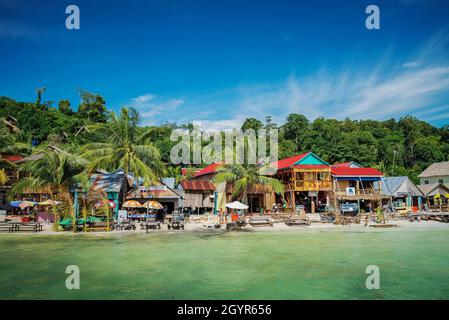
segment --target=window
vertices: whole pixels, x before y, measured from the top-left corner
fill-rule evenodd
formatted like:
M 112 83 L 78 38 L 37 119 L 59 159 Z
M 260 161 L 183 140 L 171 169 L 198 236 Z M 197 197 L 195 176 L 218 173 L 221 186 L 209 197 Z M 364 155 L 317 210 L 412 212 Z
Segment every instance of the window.
M 442 184 L 443 184 L 443 179 L 439 179 L 439 183 Z
M 430 181 L 426 180 L 425 179 L 424 184 L 428 185 L 426 184 L 429 184 L 429 182 Z

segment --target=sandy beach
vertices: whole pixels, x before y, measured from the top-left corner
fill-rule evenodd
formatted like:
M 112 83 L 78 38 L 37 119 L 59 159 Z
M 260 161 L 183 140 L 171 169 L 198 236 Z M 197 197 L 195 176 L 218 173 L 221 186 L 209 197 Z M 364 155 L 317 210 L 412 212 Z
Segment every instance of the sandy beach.
M 416 229 L 445 229 L 449 228 L 449 224 L 443 223 L 436 221 L 417 221 L 411 222 L 407 220 L 392 219 L 387 222 L 398 227 L 384 228 L 377 228 L 371 227 L 377 224 L 371 221 L 366 227 L 363 223 L 358 224 L 338 225 L 331 223 L 312 222 L 310 226 L 289 226 L 282 222 L 274 222 L 272 226 L 252 226 L 248 224 L 240 230 L 234 230 L 228 231 L 225 224 L 221 224 L 220 228 L 214 228 L 210 222 L 199 221 L 195 222 L 186 222 L 184 230 L 169 230 L 166 223 L 161 224 L 161 229 L 149 230 L 148 233 L 155 234 L 172 234 L 197 232 L 210 233 L 241 232 L 305 232 L 317 230 L 320 231 L 346 231 L 369 232 L 383 230 Z M 87 235 L 98 236 L 118 234 L 143 234 L 148 232 L 140 228 L 140 223 L 136 223 L 137 229 L 132 231 L 128 230 L 114 230 L 107 232 L 102 231 L 90 232 L 78 232 L 74 233 L 70 231 L 63 231 L 55 232 L 51 230 L 51 224 L 43 224 L 43 231 L 37 233 L 31 232 L 15 232 L 14 235 L 21 235 L 25 236 L 36 235 Z M 7 232 L 1 232 L 0 235 L 12 234 Z

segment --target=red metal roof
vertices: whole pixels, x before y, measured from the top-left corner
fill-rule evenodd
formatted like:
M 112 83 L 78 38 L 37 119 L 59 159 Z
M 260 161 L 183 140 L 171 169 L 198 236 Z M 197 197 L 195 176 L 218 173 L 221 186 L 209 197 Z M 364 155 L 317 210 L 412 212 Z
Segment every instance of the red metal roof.
M 186 176 L 188 172 L 188 170 L 191 168 L 181 168 L 181 174 L 184 176 Z M 193 171 L 194 175 L 198 173 L 204 169 L 202 168 L 195 168 L 194 173 Z
M 214 163 L 209 165 L 200 171 L 199 172 L 195 172 L 195 174 L 194 176 L 196 177 L 208 174 L 214 173 L 217 169 L 217 168 L 223 164 L 219 163 Z
M 337 163 L 332 165 L 332 167 L 336 168 L 337 167 L 348 167 L 353 163 L 351 162 L 345 162 L 343 163 Z
M 4 154 L 3 159 L 9 160 L 7 161 L 13 162 L 23 159 L 24 157 L 20 155 L 5 155 Z
M 209 181 L 203 180 L 183 180 L 185 181 L 181 181 L 181 185 L 184 190 L 204 191 L 214 191 L 215 187 L 213 183 Z
M 333 166 L 331 170 L 332 174 L 335 176 L 349 176 L 353 177 L 362 176 L 383 176 L 383 173 L 373 168 L 362 168 L 340 167 L 335 167 Z
M 278 161 L 273 163 L 273 165 L 277 165 L 278 170 L 290 167 L 310 153 L 311 152 L 307 152 L 302 154 L 279 160 Z

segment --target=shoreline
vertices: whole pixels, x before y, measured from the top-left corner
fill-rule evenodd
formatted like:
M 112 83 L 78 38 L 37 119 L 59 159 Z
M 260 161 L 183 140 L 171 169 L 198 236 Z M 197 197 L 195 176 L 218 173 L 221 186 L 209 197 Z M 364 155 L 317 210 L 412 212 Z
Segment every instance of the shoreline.
M 240 230 L 226 230 L 225 224 L 218 229 L 205 227 L 202 223 L 187 223 L 184 230 L 168 230 L 165 223 L 161 225 L 161 230 L 150 230 L 147 234 L 147 230 L 140 230 L 139 226 L 137 230 L 126 230 L 120 231 L 114 230 L 107 232 L 103 231 L 83 232 L 60 231 L 58 232 L 51 231 L 51 225 L 43 225 L 44 230 L 40 232 L 0 232 L 0 238 L 3 235 L 37 236 L 39 235 L 46 236 L 50 235 L 55 236 L 71 235 L 72 236 L 99 236 L 99 237 L 119 235 L 144 235 L 195 233 L 213 234 L 236 233 L 252 233 L 254 232 L 263 233 L 303 232 L 321 231 L 332 232 L 349 232 L 353 231 L 360 232 L 377 232 L 389 230 L 391 231 L 398 230 L 421 230 L 425 229 L 430 230 L 449 229 L 449 224 L 436 221 L 429 221 L 411 222 L 407 220 L 391 220 L 387 223 L 397 225 L 397 227 L 385 228 L 375 228 L 370 226 L 376 223 L 370 223 L 367 227 L 362 223 L 358 224 L 338 225 L 328 223 L 312 222 L 311 226 L 288 226 L 282 222 L 276 222 L 272 226 L 261 226 L 255 227 L 248 225 Z

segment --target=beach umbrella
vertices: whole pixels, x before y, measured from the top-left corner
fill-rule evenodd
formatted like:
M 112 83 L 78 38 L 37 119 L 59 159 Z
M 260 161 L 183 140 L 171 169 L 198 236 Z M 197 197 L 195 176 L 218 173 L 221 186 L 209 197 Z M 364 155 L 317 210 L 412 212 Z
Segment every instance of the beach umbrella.
M 18 207 L 22 209 L 25 209 L 26 208 L 35 206 L 37 204 L 36 202 L 28 201 L 22 201 L 19 205 Z
M 50 199 L 43 201 L 38 203 L 38 205 L 49 206 L 54 206 L 59 204 L 62 202 L 52 200 Z
M 14 200 L 16 201 L 12 201 L 8 204 L 12 207 L 15 208 L 19 208 L 19 205 L 23 202 L 20 200 Z
M 162 204 L 159 203 L 159 202 L 151 200 L 150 200 L 146 202 L 142 205 L 146 208 L 153 209 L 161 209 L 163 208 Z
M 9 203 L 11 207 L 19 208 L 19 207 L 22 202 L 23 201 L 12 201 Z
M 137 201 L 135 200 L 129 200 L 124 203 L 123 203 L 122 207 L 131 208 L 140 208 L 145 207 Z
M 229 203 L 225 204 L 226 207 L 231 209 L 244 210 L 248 209 L 249 207 L 249 206 L 242 203 L 238 201 L 236 201 Z

